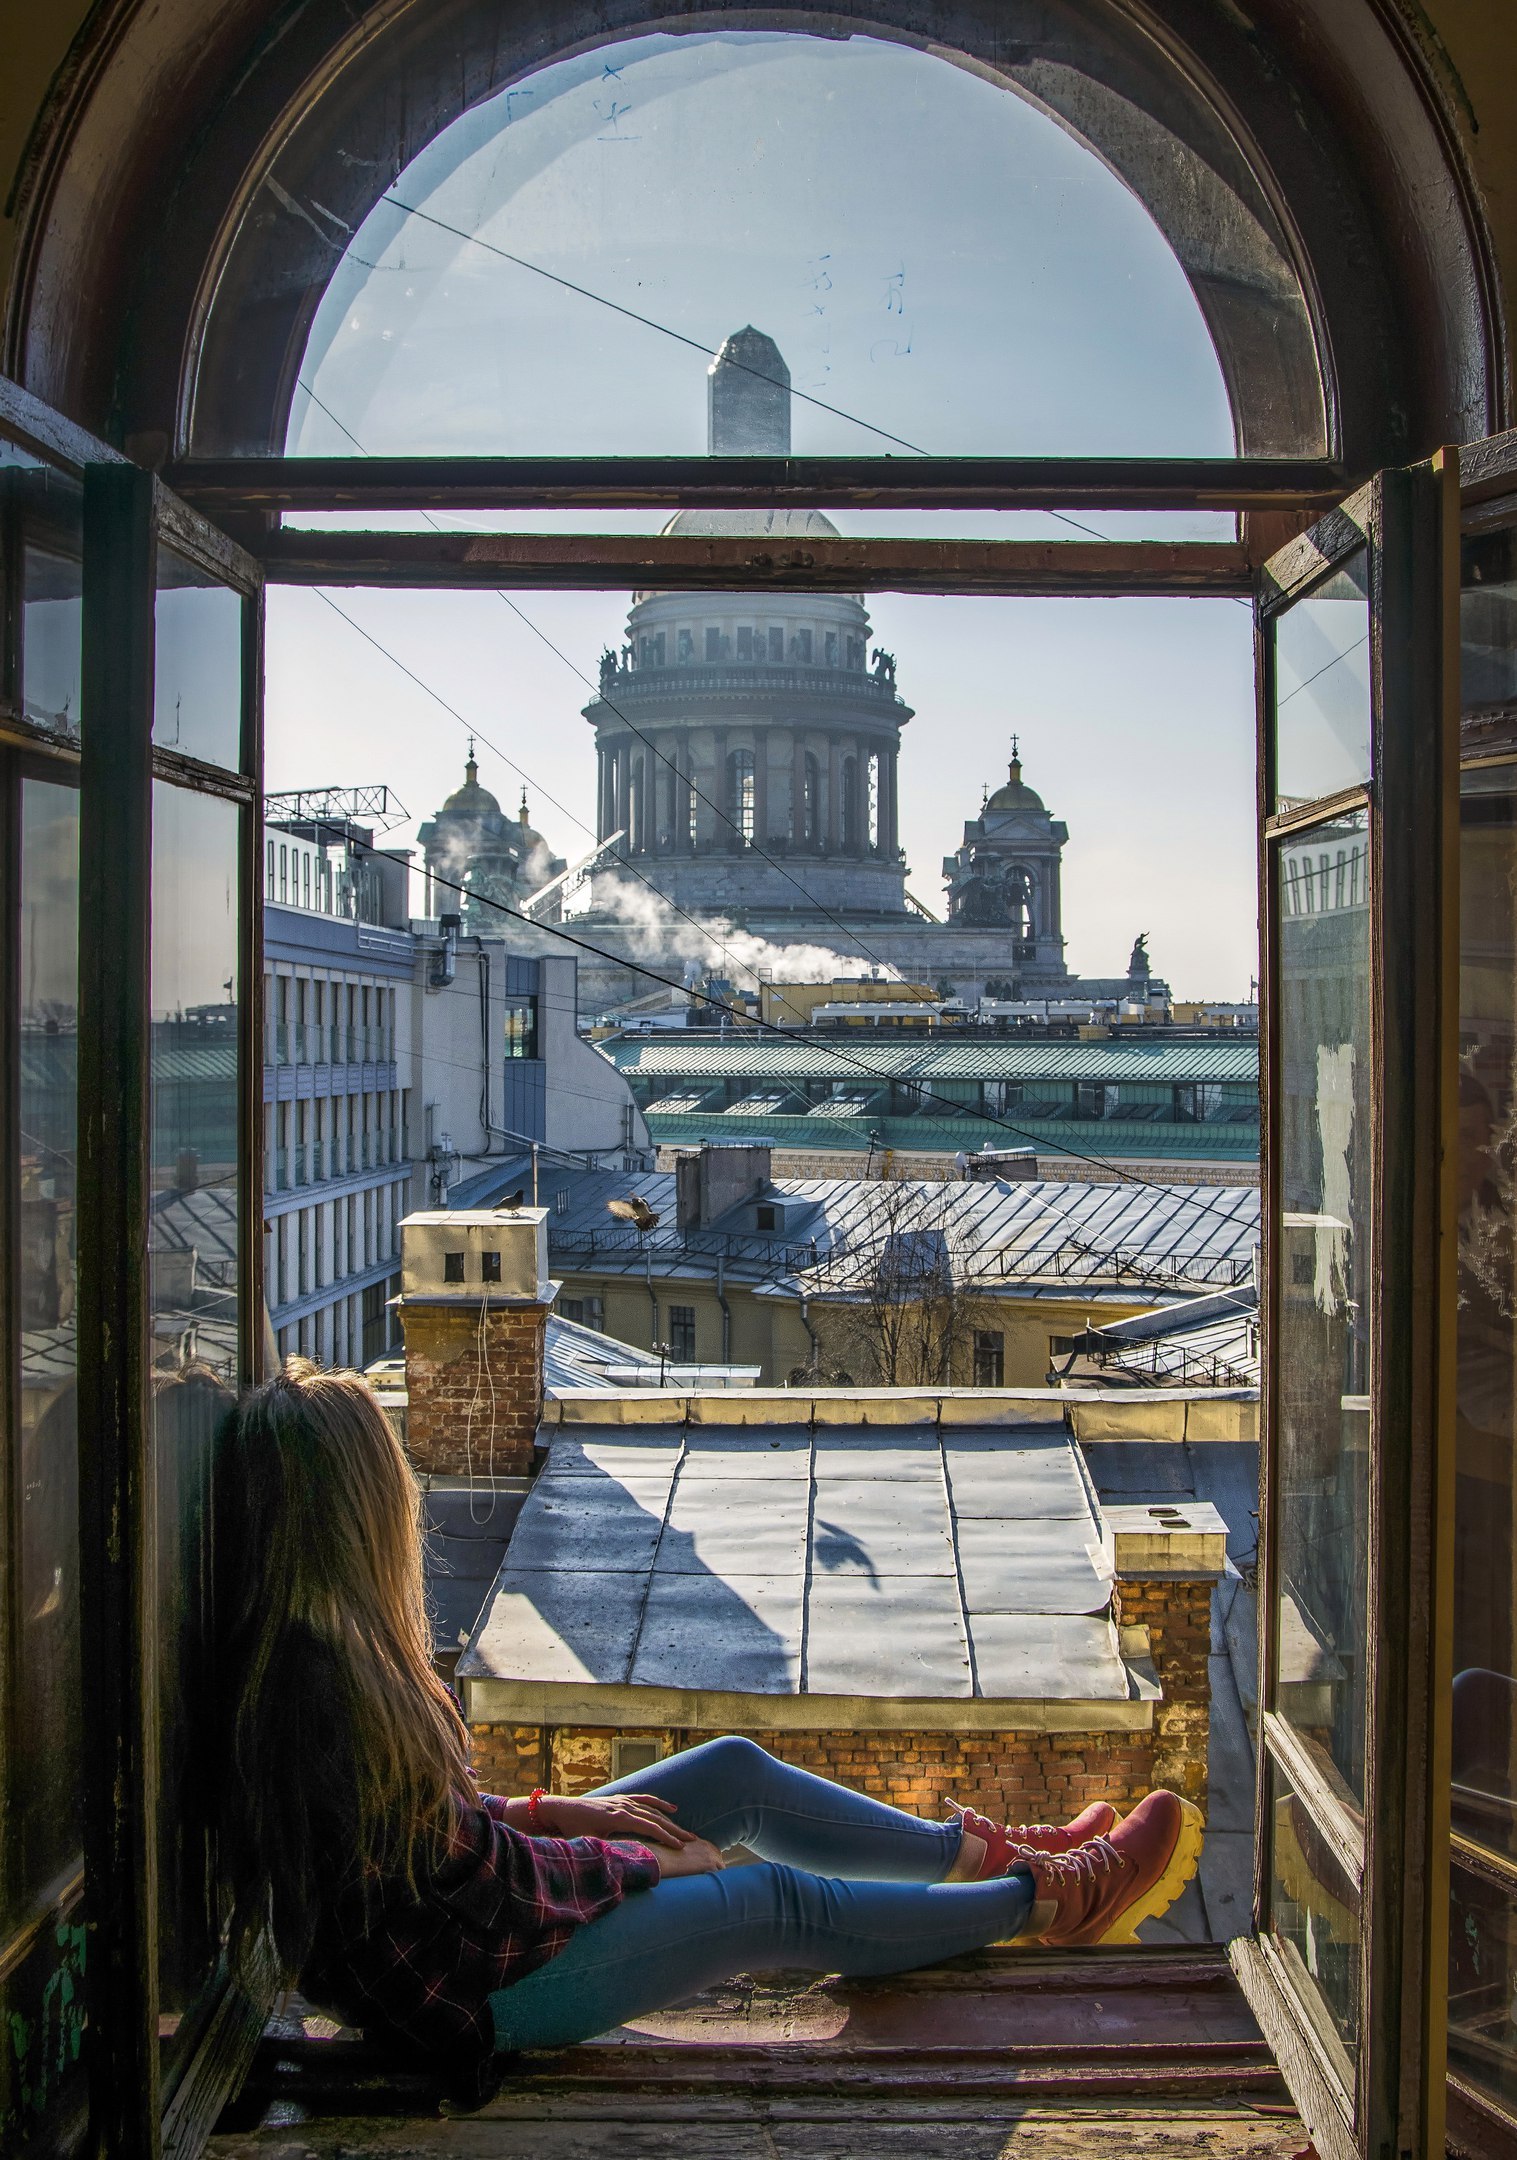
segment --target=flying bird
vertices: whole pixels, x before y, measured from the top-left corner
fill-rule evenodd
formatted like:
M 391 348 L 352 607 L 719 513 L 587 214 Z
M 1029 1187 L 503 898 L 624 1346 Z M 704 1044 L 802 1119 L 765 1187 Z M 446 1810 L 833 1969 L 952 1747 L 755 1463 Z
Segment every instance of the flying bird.
M 631 1222 L 642 1232 L 648 1232 L 655 1228 L 660 1220 L 659 1216 L 640 1195 L 634 1195 L 626 1199 L 618 1198 L 607 1202 L 608 1212 L 619 1219 Z

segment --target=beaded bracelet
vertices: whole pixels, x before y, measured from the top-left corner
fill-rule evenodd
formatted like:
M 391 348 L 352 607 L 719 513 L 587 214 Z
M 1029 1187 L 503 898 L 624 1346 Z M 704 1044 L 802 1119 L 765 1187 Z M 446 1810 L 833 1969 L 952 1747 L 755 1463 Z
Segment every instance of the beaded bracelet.
M 532 1832 L 539 1835 L 547 1833 L 541 1817 L 541 1804 L 548 1796 L 544 1788 L 535 1788 L 530 1795 L 527 1804 L 528 1817 Z

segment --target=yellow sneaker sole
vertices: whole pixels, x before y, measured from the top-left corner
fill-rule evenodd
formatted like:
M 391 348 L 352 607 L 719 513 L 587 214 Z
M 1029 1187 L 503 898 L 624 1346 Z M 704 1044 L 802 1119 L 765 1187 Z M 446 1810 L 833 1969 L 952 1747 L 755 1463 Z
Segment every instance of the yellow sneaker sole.
M 1164 1873 L 1148 1890 L 1121 1911 L 1109 1929 L 1095 1940 L 1102 1944 L 1129 1944 L 1135 1941 L 1137 1928 L 1147 1920 L 1162 1916 L 1176 1900 L 1196 1873 L 1202 1848 L 1205 1824 L 1201 1811 L 1194 1803 L 1181 1799 L 1182 1825 L 1171 1859 Z

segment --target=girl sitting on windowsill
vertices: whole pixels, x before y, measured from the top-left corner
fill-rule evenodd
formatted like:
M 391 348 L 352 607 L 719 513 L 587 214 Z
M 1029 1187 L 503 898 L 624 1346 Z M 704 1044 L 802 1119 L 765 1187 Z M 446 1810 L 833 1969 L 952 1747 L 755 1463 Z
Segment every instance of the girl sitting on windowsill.
M 502 2055 L 576 2043 L 748 1970 L 784 1966 L 859 1976 L 905 1971 L 1014 1937 L 1062 1947 L 1132 1939 L 1138 1922 L 1166 1910 L 1196 1870 L 1200 1812 L 1170 1792 L 1152 1792 L 1120 1824 L 1111 1805 L 1096 1802 L 1068 1826 L 1004 1826 L 967 1809 L 945 1824 L 924 1821 L 777 1760 L 744 1738 L 714 1739 L 582 1798 L 499 1799 L 476 1790 L 462 1718 L 431 1664 L 417 1483 L 374 1393 L 360 1376 L 290 1360 L 279 1377 L 245 1397 L 221 1431 L 215 1484 L 221 1657 L 220 1859 L 231 1904 L 234 1957 L 270 1938 L 284 1976 L 349 2023 L 423 2054 L 462 2096 L 482 2096 Z M 722 1851 L 740 1844 L 759 1860 L 724 1870 Z

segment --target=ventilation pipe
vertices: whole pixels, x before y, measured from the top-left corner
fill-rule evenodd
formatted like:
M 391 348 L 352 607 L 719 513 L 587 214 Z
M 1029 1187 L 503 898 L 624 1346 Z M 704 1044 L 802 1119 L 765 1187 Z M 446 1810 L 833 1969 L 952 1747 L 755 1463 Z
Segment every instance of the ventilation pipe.
M 439 927 L 441 934 L 441 948 L 433 960 L 428 976 L 428 989 L 440 990 L 451 985 L 455 979 L 456 973 L 458 936 L 461 928 L 461 916 L 455 912 L 439 916 Z

